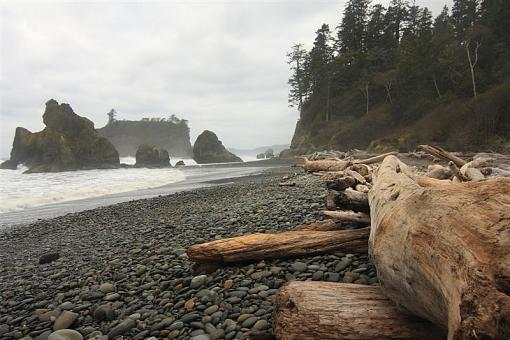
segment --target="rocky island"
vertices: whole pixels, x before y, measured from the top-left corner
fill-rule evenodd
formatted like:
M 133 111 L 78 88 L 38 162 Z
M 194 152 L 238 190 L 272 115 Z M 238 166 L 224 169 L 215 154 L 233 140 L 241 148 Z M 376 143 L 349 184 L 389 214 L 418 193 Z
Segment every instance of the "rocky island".
M 195 161 L 200 164 L 215 163 L 238 162 L 242 162 L 241 158 L 228 151 L 223 145 L 214 132 L 207 130 L 205 130 L 198 136 L 195 142 L 193 149 L 193 156 Z
M 190 132 L 187 121 L 173 116 L 167 119 L 161 118 L 144 118 L 140 121 L 120 120 L 113 119 L 113 115 L 107 125 L 102 128 L 98 129 L 98 133 L 102 136 L 107 138 L 115 147 L 121 156 L 135 156 L 138 148 L 141 144 L 154 145 L 167 150 L 170 156 L 176 156 L 184 158 L 191 158 L 192 154 L 192 149 L 190 139 Z
M 16 130 L 13 145 L 9 159 L 0 165 L 4 169 L 15 169 L 20 163 L 29 167 L 27 173 L 42 172 L 54 172 L 83 169 L 119 167 L 119 154 L 113 145 L 105 138 L 100 136 L 94 128 L 94 123 L 87 118 L 77 115 L 68 103 L 60 103 L 52 99 L 46 103 L 43 121 L 46 126 L 42 131 L 34 133 L 20 126 Z

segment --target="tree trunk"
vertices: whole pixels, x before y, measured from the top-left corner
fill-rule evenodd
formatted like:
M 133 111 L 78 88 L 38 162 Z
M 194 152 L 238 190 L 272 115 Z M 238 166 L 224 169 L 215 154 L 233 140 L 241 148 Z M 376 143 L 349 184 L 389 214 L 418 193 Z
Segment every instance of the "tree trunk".
M 429 340 L 446 338 L 444 330 L 424 320 L 399 311 L 382 293 L 379 287 L 354 284 L 343 284 L 330 282 L 298 281 L 293 281 L 282 287 L 276 296 L 274 315 L 274 332 L 278 339 L 283 340 L 306 339 L 345 339 L 356 340 L 379 339 L 425 339 Z
M 360 253 L 368 251 L 368 245 L 367 241 L 369 232 L 368 228 L 361 229 L 328 231 L 292 231 L 273 234 L 259 233 L 194 245 L 187 249 L 187 254 L 191 260 L 199 262 L 214 262 L 229 263 L 274 258 L 292 257 L 326 253 L 333 251 L 339 251 Z
M 370 256 L 377 269 L 379 278 L 385 295 L 414 314 L 448 328 L 448 339 L 510 339 L 510 229 L 510 179 L 502 178 L 488 181 L 445 184 L 441 181 L 428 178 L 415 179 L 409 168 L 394 156 L 385 159 L 375 175 L 374 186 L 369 194 L 371 210 Z M 418 183 L 427 183 L 423 187 Z

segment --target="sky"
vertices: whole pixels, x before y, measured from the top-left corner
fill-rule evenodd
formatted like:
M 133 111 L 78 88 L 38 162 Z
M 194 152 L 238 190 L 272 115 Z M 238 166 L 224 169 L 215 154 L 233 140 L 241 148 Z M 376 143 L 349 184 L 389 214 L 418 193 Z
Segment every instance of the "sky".
M 42 117 L 45 102 L 51 98 L 70 104 L 76 113 L 92 120 L 97 128 L 106 125 L 108 110 L 115 108 L 119 119 L 138 120 L 144 117 L 167 117 L 174 114 L 189 121 L 192 143 L 205 128 L 214 131 L 227 147 L 248 149 L 266 145 L 290 143 L 298 115 L 296 109 L 287 106 L 289 68 L 285 56 L 293 43 L 303 43 L 309 48 L 312 44 L 316 30 L 324 23 L 337 27 L 346 1 L 314 0 L 269 0 L 135 1 L 17 1 L 2 0 L 0 7 L 0 157 L 5 158 L 10 152 L 15 128 L 20 125 L 34 132 L 43 129 Z M 418 5 L 429 7 L 435 16 L 450 0 L 415 0 Z M 371 1 L 386 4 L 390 1 Z

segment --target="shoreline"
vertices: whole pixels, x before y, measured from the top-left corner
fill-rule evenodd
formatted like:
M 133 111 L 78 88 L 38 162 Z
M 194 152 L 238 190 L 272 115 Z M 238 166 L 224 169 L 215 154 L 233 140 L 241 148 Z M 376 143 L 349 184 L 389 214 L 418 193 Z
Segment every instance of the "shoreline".
M 266 170 L 275 168 L 288 166 L 292 160 L 275 160 L 258 161 L 227 164 L 195 165 L 178 168 L 172 168 L 182 171 L 186 178 L 180 181 L 155 187 L 81 198 L 27 207 L 21 210 L 16 210 L 0 213 L 0 233 L 4 230 L 20 225 L 30 223 L 42 219 L 52 218 L 64 215 L 70 213 L 93 209 L 105 206 L 133 200 L 142 199 L 163 195 L 167 195 L 186 190 L 191 190 L 227 182 L 233 178 L 245 176 L 252 176 Z
M 185 339 L 201 335 L 206 339 L 243 339 L 248 332 L 271 330 L 273 296 L 282 285 L 291 280 L 317 280 L 377 284 L 377 277 L 366 253 L 358 255 L 339 253 L 290 259 L 281 259 L 222 268 L 208 275 L 193 274 L 193 263 L 187 260 L 184 249 L 193 244 L 257 232 L 277 232 L 318 219 L 327 191 L 318 179 L 289 167 L 275 167 L 259 175 L 235 178 L 219 185 L 179 192 L 174 194 L 127 202 L 75 213 L 12 228 L 0 234 L 0 315 L 0 339 L 14 338 L 29 335 L 33 337 L 48 335 L 53 322 L 45 320 L 45 313 L 60 313 L 66 310 L 77 317 L 69 326 L 88 338 L 92 335 L 107 334 L 128 324 L 122 334 L 127 338 L 142 339 L 147 337 Z M 57 251 L 61 258 L 48 264 L 38 264 L 39 256 Z M 278 187 L 282 175 L 292 175 L 296 187 Z

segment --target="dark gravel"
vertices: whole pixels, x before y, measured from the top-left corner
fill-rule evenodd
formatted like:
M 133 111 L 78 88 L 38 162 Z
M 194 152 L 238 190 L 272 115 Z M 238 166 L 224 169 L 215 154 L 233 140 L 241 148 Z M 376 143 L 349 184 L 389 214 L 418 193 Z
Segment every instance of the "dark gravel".
M 301 173 L 293 178 L 296 187 L 278 187 L 282 175 L 300 171 L 287 167 L 271 169 L 263 175 L 238 179 L 232 183 L 150 199 L 128 202 L 64 216 L 10 229 L 0 234 L 0 339 L 23 338 L 47 339 L 56 322 L 79 332 L 86 338 L 111 339 L 120 336 L 135 339 L 155 338 L 184 339 L 244 339 L 248 331 L 271 330 L 274 294 L 288 280 L 320 280 L 377 284 L 375 271 L 366 254 L 357 255 L 340 253 L 294 259 L 264 261 L 223 268 L 206 275 L 192 272 L 192 264 L 185 255 L 185 248 L 193 244 L 256 232 L 284 231 L 296 225 L 320 219 L 319 210 L 324 209 L 326 189 L 319 179 Z M 39 257 L 54 253 L 49 263 L 39 264 Z

